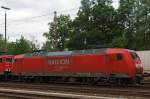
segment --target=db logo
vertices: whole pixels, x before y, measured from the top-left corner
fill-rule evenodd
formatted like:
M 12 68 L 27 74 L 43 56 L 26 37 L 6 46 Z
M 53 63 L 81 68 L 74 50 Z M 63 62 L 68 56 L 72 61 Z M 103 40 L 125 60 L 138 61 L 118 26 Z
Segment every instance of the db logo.
M 65 65 L 70 64 L 70 60 L 68 59 L 49 59 L 48 62 L 48 64 L 53 65 Z

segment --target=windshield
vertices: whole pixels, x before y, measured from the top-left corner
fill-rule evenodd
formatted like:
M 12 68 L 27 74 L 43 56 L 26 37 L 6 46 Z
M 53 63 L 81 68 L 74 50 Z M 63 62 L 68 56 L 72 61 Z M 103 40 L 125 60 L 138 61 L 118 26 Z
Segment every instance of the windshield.
M 13 61 L 13 59 L 11 58 L 6 58 L 6 62 L 8 63 L 12 63 Z
M 140 60 L 140 57 L 134 52 L 130 52 L 131 56 L 134 60 Z

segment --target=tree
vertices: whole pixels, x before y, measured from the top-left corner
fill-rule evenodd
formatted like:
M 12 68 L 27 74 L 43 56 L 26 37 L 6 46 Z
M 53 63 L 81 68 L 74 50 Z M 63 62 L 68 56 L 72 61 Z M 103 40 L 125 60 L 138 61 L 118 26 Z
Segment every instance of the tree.
M 48 51 L 52 51 L 53 50 L 51 46 L 51 42 L 49 41 L 47 41 L 43 44 L 42 49 Z
M 150 49 L 150 4 L 149 0 L 137 0 L 137 5 L 138 11 L 137 15 L 138 13 L 137 17 L 138 16 L 137 18 L 136 29 L 137 30 L 136 37 L 135 39 L 137 47 L 136 49 L 139 50 L 145 50 Z
M 4 40 L 2 35 L 0 35 L 0 54 L 3 54 L 5 50 L 5 40 Z
M 17 39 L 16 42 L 13 42 L 8 45 L 11 47 L 11 52 L 9 53 L 14 54 L 21 54 L 33 51 L 35 49 L 32 49 L 33 43 L 32 43 L 24 38 L 22 35 L 21 37 L 18 41 Z
M 49 23 L 49 32 L 47 33 L 42 34 L 47 38 L 47 42 L 44 44 L 43 49 L 56 51 L 57 50 L 64 50 L 66 47 L 67 41 L 69 40 L 69 36 L 71 32 L 71 30 L 69 26 L 71 22 L 70 16 L 68 15 L 63 15 L 57 16 L 55 15 L 53 22 Z
M 72 41 L 68 42 L 70 43 L 68 44 L 70 49 L 84 49 L 91 48 L 92 45 L 97 45 L 102 47 L 104 46 L 108 46 L 109 44 L 113 39 L 116 35 L 120 35 L 118 31 L 117 33 L 117 28 L 118 24 L 115 18 L 115 17 L 117 14 L 115 10 L 112 6 L 112 0 L 82 0 L 81 3 L 81 7 L 79 11 L 78 10 L 78 15 L 73 22 L 73 34 L 71 38 Z M 94 46 L 93 48 L 95 48 Z
M 150 49 L 150 1 L 148 0 L 120 0 L 119 4 L 120 4 L 119 8 L 118 9 L 114 9 L 112 5 L 112 0 L 82 0 L 80 10 L 79 8 L 77 16 L 74 20 L 70 21 L 59 21 L 64 18 L 56 17 L 55 15 L 54 21 L 49 24 L 50 26 L 49 33 L 47 33 L 43 34 L 47 37 L 47 42 L 45 43 L 43 48 L 51 50 L 63 50 L 66 48 L 71 50 L 84 49 L 94 48 L 101 47 L 120 47 L 127 48 L 135 50 L 145 50 Z M 61 25 L 57 23 L 64 23 L 66 22 L 68 24 L 66 25 Z
M 78 49 L 83 49 L 87 48 L 87 34 L 88 34 L 87 32 L 90 28 L 91 25 L 89 24 L 91 24 L 89 20 L 90 19 L 91 5 L 92 5 L 90 0 L 82 0 L 81 2 L 81 6 L 79 10 L 77 15 L 78 15 L 73 21 L 71 25 L 72 26 L 72 30 L 73 30 L 71 37 L 70 35 L 70 40 L 67 45 L 69 49 L 73 50 L 73 49 L 77 50 Z
M 150 11 L 149 2 L 148 4 L 147 0 L 120 0 L 120 6 L 118 10 L 118 13 L 120 26 L 122 26 L 122 33 L 124 37 L 126 40 L 126 46 L 124 47 L 136 50 L 142 50 L 147 49 L 148 45 L 149 41 L 150 43 L 148 34 L 149 28 L 149 15 Z
M 89 43 L 93 44 L 97 43 L 95 44 L 101 45 L 108 46 L 111 41 L 112 41 L 114 37 L 118 35 L 117 28 L 118 25 L 116 19 L 115 21 L 116 13 L 116 12 L 112 5 L 112 0 L 93 0 L 94 4 L 91 11 L 91 21 L 90 19 L 91 24 L 91 28 L 89 34 Z
M 115 48 L 113 47 L 120 48 L 124 48 L 125 44 L 125 38 L 121 37 L 117 37 L 113 39 L 109 46 L 110 47 Z

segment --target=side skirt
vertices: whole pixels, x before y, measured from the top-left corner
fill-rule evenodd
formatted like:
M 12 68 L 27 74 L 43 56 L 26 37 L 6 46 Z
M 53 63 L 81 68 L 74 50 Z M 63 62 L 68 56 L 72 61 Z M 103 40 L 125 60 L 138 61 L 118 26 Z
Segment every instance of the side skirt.
M 65 73 L 58 74 L 50 73 L 52 74 L 46 73 L 48 74 L 39 73 L 35 74 L 29 73 L 24 73 L 20 74 L 13 74 L 11 75 L 13 80 L 17 81 L 34 82 L 43 82 L 60 83 L 71 83 L 88 84 L 98 84 L 102 83 L 105 84 L 112 83 L 116 84 L 127 83 L 131 83 L 131 80 L 132 78 L 126 75 L 122 74 L 112 74 L 96 73 L 69 73 L 65 74 Z

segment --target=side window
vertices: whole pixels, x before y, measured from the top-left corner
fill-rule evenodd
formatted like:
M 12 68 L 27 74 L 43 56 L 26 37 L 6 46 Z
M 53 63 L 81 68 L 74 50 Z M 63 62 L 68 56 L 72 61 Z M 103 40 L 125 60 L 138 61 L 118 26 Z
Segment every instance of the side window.
M 6 58 L 6 62 L 8 63 L 12 63 L 13 61 L 13 59 L 11 58 Z
M 18 64 L 22 63 L 22 59 L 15 59 L 14 62 L 16 63 L 20 63 Z
M 136 60 L 140 60 L 140 58 L 136 53 L 132 52 L 130 53 L 133 59 Z
M 123 55 L 119 53 L 117 54 L 116 55 L 116 60 L 118 61 L 123 60 Z
M 19 61 L 16 59 L 13 61 L 16 63 Z
M 3 61 L 2 57 L 1 59 L 0 57 L 0 63 L 4 62 Z

